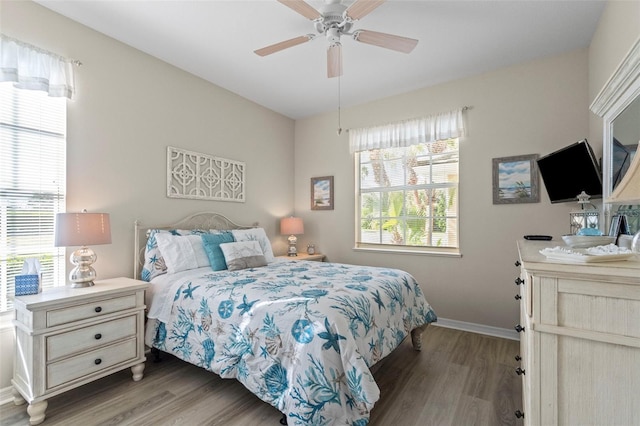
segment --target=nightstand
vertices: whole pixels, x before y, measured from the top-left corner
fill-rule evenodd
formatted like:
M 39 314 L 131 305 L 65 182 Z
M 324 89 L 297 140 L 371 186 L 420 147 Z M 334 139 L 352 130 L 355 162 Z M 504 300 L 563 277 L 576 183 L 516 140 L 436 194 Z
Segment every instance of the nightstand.
M 27 401 L 31 425 L 36 425 L 44 421 L 49 398 L 126 368 L 131 368 L 134 382 L 142 379 L 144 367 L 144 291 L 148 283 L 127 278 L 116 278 L 95 281 L 95 286 L 82 288 L 60 287 L 45 290 L 38 294 L 14 297 L 15 315 L 14 323 L 16 336 L 14 371 L 12 383 L 14 390 L 14 401 L 17 406 Z
M 288 260 L 303 261 L 301 260 L 308 261 L 316 261 L 323 262 L 325 258 L 325 254 L 316 253 L 311 255 L 306 253 L 298 253 L 298 255 L 296 256 L 287 256 L 289 255 L 278 256 L 278 258 L 286 259 Z

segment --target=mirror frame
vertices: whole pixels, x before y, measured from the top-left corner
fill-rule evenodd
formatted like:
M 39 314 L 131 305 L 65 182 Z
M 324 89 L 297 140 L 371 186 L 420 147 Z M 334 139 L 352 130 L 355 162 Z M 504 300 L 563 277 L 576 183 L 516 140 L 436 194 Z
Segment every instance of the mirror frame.
M 591 112 L 603 118 L 603 140 L 602 144 L 603 150 L 602 170 L 603 176 L 603 201 L 602 206 L 606 227 L 610 221 L 612 204 L 606 202 L 612 192 L 612 179 L 613 121 L 636 99 L 640 97 L 640 37 L 632 47 L 613 74 L 595 98 L 590 107 Z

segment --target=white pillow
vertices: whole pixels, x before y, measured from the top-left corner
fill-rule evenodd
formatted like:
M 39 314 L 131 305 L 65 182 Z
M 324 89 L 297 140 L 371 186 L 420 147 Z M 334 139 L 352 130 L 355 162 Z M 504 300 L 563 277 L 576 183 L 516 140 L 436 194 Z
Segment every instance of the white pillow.
M 226 264 L 229 271 L 258 267 L 268 265 L 262 251 L 260 245 L 257 241 L 242 241 L 244 242 L 223 243 L 219 246 L 224 255 Z
M 183 236 L 173 235 L 169 233 L 157 233 L 156 238 L 158 248 L 164 259 L 168 273 L 174 273 L 206 266 L 210 266 L 209 260 L 204 248 L 200 235 L 187 235 Z
M 267 263 L 271 263 L 275 261 L 275 257 L 272 250 L 271 244 L 263 228 L 250 228 L 252 229 L 240 230 L 233 230 L 231 231 L 234 237 L 237 242 L 248 241 L 257 241 L 260 245 L 260 247 Z

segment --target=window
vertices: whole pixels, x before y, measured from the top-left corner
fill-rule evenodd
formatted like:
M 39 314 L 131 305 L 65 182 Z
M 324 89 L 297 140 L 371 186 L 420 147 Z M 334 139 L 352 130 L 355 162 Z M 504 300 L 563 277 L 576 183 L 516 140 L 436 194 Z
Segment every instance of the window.
M 427 143 L 422 143 L 406 147 L 374 149 L 356 152 L 356 168 L 359 172 L 357 179 L 358 209 L 356 229 L 356 247 L 428 252 L 458 252 L 458 198 L 459 142 L 457 138 Z
M 63 212 L 65 207 L 66 99 L 61 97 L 48 97 L 46 93 L 33 90 L 21 90 L 14 88 L 12 83 L 0 83 L 0 309 L 1 313 L 13 308 L 8 296 L 14 293 L 14 277 L 22 272 L 24 258 L 34 257 L 40 260 L 43 278 L 42 287 L 60 285 L 65 282 L 65 262 L 63 249 L 54 247 L 54 221 L 56 213 Z

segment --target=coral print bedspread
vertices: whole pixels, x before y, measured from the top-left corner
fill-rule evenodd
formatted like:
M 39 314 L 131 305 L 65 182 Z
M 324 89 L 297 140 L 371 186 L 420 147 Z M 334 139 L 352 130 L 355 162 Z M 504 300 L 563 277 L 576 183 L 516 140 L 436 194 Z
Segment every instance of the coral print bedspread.
M 375 402 L 379 399 L 379 390 L 368 368 L 394 350 L 412 329 L 437 320 L 414 277 L 402 270 L 319 262 L 277 261 L 264 267 L 232 271 L 215 271 L 205 268 L 173 274 L 164 303 L 153 302 L 148 316 L 155 319 L 147 329 L 147 344 L 227 378 L 236 378 L 257 396 L 286 414 L 289 425 L 366 425 Z M 172 276 L 164 275 L 165 281 Z

